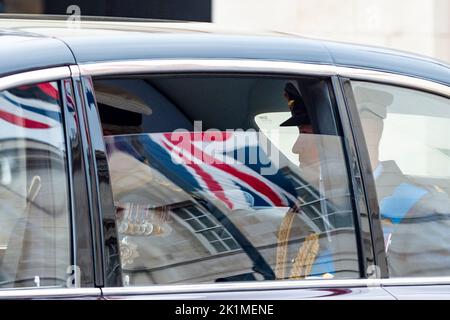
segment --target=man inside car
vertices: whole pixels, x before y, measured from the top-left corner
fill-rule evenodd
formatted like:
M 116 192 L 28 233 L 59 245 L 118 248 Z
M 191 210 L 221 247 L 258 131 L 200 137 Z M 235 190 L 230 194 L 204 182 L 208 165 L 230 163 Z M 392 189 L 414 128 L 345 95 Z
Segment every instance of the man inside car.
M 393 97 L 389 93 L 363 88 L 356 88 L 355 93 L 356 102 L 359 107 L 378 197 L 390 276 L 421 276 L 434 275 L 439 269 L 444 275 L 450 264 L 450 258 L 445 244 L 450 240 L 448 234 L 450 227 L 450 198 L 437 186 L 421 184 L 404 175 L 394 161 L 379 161 L 379 148 L 384 126 L 383 121 L 386 117 L 386 108 L 392 103 Z M 280 126 L 297 126 L 300 134 L 292 148 L 293 153 L 298 154 L 303 178 L 320 190 L 321 195 L 324 190 L 320 186 L 323 177 L 321 170 L 329 165 L 320 159 L 323 155 L 331 150 L 326 148 L 321 148 L 320 134 L 316 134 L 303 99 L 295 86 L 290 83 L 285 87 L 285 93 L 292 116 Z M 331 176 L 332 180 L 340 180 L 336 174 L 337 179 Z M 427 267 L 423 266 L 426 261 Z
M 346 184 L 342 183 L 337 186 L 332 180 L 333 174 L 330 173 L 330 169 L 337 165 L 342 165 L 340 154 L 335 152 L 340 145 L 336 140 L 336 136 L 317 134 L 302 95 L 293 83 L 289 82 L 285 85 L 284 94 L 291 114 L 290 118 L 279 125 L 283 127 L 297 127 L 299 134 L 292 148 L 292 152 L 298 156 L 299 162 L 299 176 L 294 172 L 287 173 L 287 177 L 295 175 L 297 182 L 295 187 L 298 204 L 287 212 L 280 226 L 278 236 L 279 242 L 288 241 L 285 235 L 290 233 L 290 225 L 298 218 L 307 217 L 316 224 L 315 231 L 310 230 L 310 235 L 305 237 L 299 249 L 299 255 L 293 259 L 294 263 L 290 276 L 295 275 L 296 264 L 302 264 L 304 268 L 303 273 L 303 278 L 333 278 L 336 271 L 334 264 L 335 257 L 339 255 L 335 247 L 336 239 L 336 234 L 330 235 L 337 226 L 349 224 L 340 219 L 338 211 L 344 212 L 348 195 L 343 192 L 336 192 L 338 188 L 347 190 Z M 277 261 L 286 261 L 286 255 L 278 246 L 277 255 Z M 284 265 L 277 264 L 276 270 L 278 279 L 284 275 Z M 335 181 L 342 181 L 338 174 L 333 176 Z M 308 257 L 302 262 L 298 260 L 299 256 Z M 340 193 L 342 197 L 332 197 Z M 323 156 L 328 151 L 328 157 Z M 302 229 L 308 228 L 305 224 Z
M 357 87 L 354 92 L 359 111 L 374 178 L 382 221 L 383 232 L 385 237 L 385 247 L 388 260 L 389 272 L 391 276 L 432 276 L 438 273 L 447 274 L 450 266 L 450 256 L 446 245 L 450 240 L 449 234 L 450 226 L 450 201 L 448 195 L 437 186 L 421 184 L 402 173 L 396 162 L 391 160 L 379 161 L 380 144 L 384 127 L 384 121 L 387 117 L 386 108 L 393 103 L 393 96 L 389 93 L 379 90 Z

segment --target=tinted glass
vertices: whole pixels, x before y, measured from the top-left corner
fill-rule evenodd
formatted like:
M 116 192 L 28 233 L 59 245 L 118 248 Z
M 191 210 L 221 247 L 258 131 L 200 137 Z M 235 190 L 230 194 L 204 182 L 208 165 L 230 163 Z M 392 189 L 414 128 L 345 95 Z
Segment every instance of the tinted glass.
M 444 97 L 409 89 L 385 85 L 360 82 L 353 82 L 353 88 L 362 124 L 372 166 L 381 216 L 390 275 L 394 277 L 414 276 L 414 277 L 450 275 L 450 133 L 450 100 Z
M 262 77 L 179 76 L 138 79 L 93 80 L 104 132 L 120 237 L 122 264 L 126 285 L 137 285 L 267 280 L 359 278 L 358 262 L 354 224 L 341 137 L 337 134 L 333 114 L 333 105 L 326 81 L 315 79 L 289 79 Z M 285 91 L 289 82 L 291 92 Z
M 71 263 L 70 236 L 67 185 L 66 153 L 59 90 L 56 81 L 24 86 L 0 92 L 0 271 L 0 288 L 17 287 L 62 286 L 66 285 L 66 269 Z

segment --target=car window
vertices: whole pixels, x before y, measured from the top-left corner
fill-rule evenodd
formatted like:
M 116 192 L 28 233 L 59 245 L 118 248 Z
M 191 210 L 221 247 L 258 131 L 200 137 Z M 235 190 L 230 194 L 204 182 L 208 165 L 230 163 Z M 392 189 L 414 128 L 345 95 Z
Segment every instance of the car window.
M 382 221 L 390 277 L 450 276 L 450 231 L 450 141 L 449 137 L 450 113 L 450 99 L 440 96 L 415 90 L 386 85 L 355 81 L 352 85 L 363 128 L 372 167 Z
M 66 286 L 66 269 L 71 263 L 69 216 L 68 206 L 66 152 L 61 109 L 60 91 L 57 82 L 47 82 L 18 87 L 0 92 L 0 271 L 0 288 Z
M 94 87 L 106 146 L 119 233 L 121 258 L 125 285 L 138 285 L 270 280 L 359 278 L 358 260 L 354 221 L 341 138 L 333 121 L 333 105 L 326 80 L 223 75 L 219 76 L 180 75 L 117 79 L 94 79 Z

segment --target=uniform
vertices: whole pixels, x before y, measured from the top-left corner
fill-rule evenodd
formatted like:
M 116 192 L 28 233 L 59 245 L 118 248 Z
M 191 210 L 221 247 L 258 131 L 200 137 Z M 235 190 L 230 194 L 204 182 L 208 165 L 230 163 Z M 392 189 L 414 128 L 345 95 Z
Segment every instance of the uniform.
M 382 168 L 380 174 L 375 176 L 375 181 L 379 203 L 380 211 L 383 221 L 383 231 L 385 235 L 389 272 L 391 277 L 450 276 L 450 199 L 445 192 L 434 186 L 419 184 L 405 176 L 394 161 L 385 161 L 380 163 Z

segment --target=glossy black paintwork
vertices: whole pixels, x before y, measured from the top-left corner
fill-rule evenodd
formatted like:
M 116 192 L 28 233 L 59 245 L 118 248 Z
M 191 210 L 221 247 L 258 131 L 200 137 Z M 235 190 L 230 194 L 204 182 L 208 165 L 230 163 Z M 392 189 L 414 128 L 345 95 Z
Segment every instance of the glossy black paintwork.
M 387 261 L 380 213 L 377 196 L 374 178 L 369 155 L 360 118 L 359 118 L 356 104 L 351 85 L 349 79 L 341 79 L 341 87 L 343 91 L 348 113 L 352 135 L 354 142 L 361 172 L 361 179 L 365 192 L 365 198 L 367 207 L 371 233 L 374 256 L 374 261 L 379 269 L 371 271 L 376 272 L 383 278 L 389 278 Z
M 55 66 L 69 65 L 75 62 L 73 55 L 67 46 L 59 40 L 33 34 L 11 30 L 2 30 L 0 25 L 0 76 L 25 71 Z
M 92 178 L 93 194 L 93 198 L 98 200 L 94 204 L 98 219 L 95 223 L 97 227 L 97 232 L 100 236 L 99 244 L 103 245 L 96 250 L 101 252 L 103 263 L 102 269 L 97 271 L 103 273 L 103 282 L 106 287 L 111 287 L 122 286 L 122 273 L 117 230 L 115 210 L 106 152 L 100 120 L 95 100 L 92 82 L 90 78 L 84 77 L 82 81 L 86 111 L 91 150 L 93 157 L 92 167 L 94 171 Z
M 75 255 L 73 264 L 79 267 L 81 272 L 80 283 L 81 287 L 94 287 L 94 282 L 92 245 L 92 232 L 90 224 L 89 205 L 88 199 L 87 184 L 81 142 L 79 123 L 76 108 L 75 97 L 71 80 L 63 80 L 62 85 L 64 120 L 68 153 L 68 163 L 70 170 L 69 179 L 71 187 L 70 192 L 72 220 L 73 240 L 73 247 L 75 251 Z
M 349 45 L 340 43 L 326 42 L 324 44 L 331 52 L 335 64 L 341 66 L 347 66 L 372 69 L 408 75 L 420 78 L 429 79 L 446 85 L 450 85 L 450 65 L 443 62 L 405 52 L 381 48 L 357 45 Z
M 349 173 L 349 178 L 351 189 L 352 203 L 354 207 L 353 210 L 356 214 L 355 221 L 355 228 L 360 231 L 356 233 L 358 242 L 357 245 L 358 249 L 361 275 L 362 279 L 371 276 L 369 267 L 376 264 L 371 235 L 369 212 L 367 205 L 363 182 L 361 176 L 361 172 L 354 139 L 342 86 L 339 77 L 335 76 L 332 80 L 336 103 L 337 103 L 338 121 L 343 138 L 343 145 L 345 150 L 347 169 Z
M 14 39 L 0 38 L 0 58 L 5 57 L 4 48 L 16 45 L 14 51 L 8 49 L 10 62 L 0 64 L 0 74 L 22 68 L 22 60 L 33 59 L 37 63 L 38 59 L 28 57 L 36 42 L 40 43 L 38 53 L 52 51 L 51 55 L 39 57 L 43 64 L 50 59 L 54 60 L 54 64 L 69 63 L 71 50 L 78 63 L 119 60 L 164 58 L 191 59 L 203 58 L 210 59 L 249 59 L 291 61 L 326 64 L 373 69 L 414 76 L 450 85 L 450 69 L 448 65 L 431 59 L 397 51 L 365 46 L 344 44 L 310 39 L 282 34 L 249 34 L 220 30 L 212 24 L 192 23 L 178 23 L 110 22 L 106 23 L 86 22 L 79 28 L 67 28 L 67 21 L 13 20 L 0 18 L 0 29 L 13 27 L 17 30 L 54 38 L 46 40 L 30 35 L 30 46 L 25 42 L 19 45 Z M 66 51 L 62 46 L 64 43 L 68 46 Z
M 110 61 L 128 59 L 222 59 L 263 59 L 267 60 L 300 61 L 312 63 L 332 64 L 332 59 L 320 42 L 299 38 L 275 37 L 264 37 L 206 34 L 184 34 L 180 33 L 168 34 L 141 33 L 124 36 L 115 32 L 109 32 L 83 38 L 73 37 L 62 37 L 67 44 L 71 47 L 79 63 L 98 61 Z
M 91 248 L 91 253 L 93 256 L 93 270 L 94 274 L 95 286 L 100 287 L 104 286 L 104 268 L 103 249 L 102 226 L 99 209 L 99 202 L 97 188 L 97 182 L 94 158 L 91 141 L 87 117 L 87 106 L 85 94 L 80 77 L 74 77 L 74 82 L 75 94 L 78 106 L 77 111 L 78 123 L 79 123 L 82 148 L 82 156 L 85 167 L 85 175 L 87 183 L 89 221 L 89 225 L 91 228 L 93 236 L 93 242 Z

